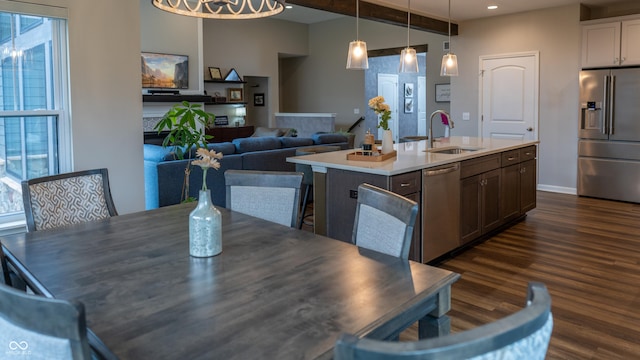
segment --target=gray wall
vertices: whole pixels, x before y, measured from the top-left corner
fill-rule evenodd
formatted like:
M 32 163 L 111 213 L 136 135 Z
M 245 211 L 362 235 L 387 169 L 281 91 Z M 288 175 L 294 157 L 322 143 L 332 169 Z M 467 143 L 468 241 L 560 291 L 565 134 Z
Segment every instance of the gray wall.
M 365 94 L 365 71 L 345 70 L 349 42 L 355 39 L 355 19 L 346 17 L 312 24 L 309 27 L 309 54 L 307 58 L 289 60 L 283 70 L 287 78 L 284 84 L 286 94 L 282 95 L 295 101 L 282 103 L 286 112 L 327 112 L 336 113 L 336 129 L 347 129 L 356 119 L 366 114 L 368 99 Z M 433 92 L 436 83 L 446 83 L 450 80 L 439 76 L 441 58 L 443 54 L 442 47 L 445 36 L 420 31 L 410 30 L 410 40 L 412 45 L 427 44 L 429 48 L 426 61 L 427 65 L 427 112 L 442 108 L 442 103 L 435 103 Z M 360 19 L 360 39 L 366 42 L 369 50 L 392 48 L 406 46 L 406 27 L 395 26 Z M 360 114 L 354 114 L 354 108 L 360 109 Z
M 77 0 L 35 0 L 30 2 L 44 5 L 64 7 L 68 9 L 70 85 L 72 156 L 73 170 L 106 167 L 109 171 L 111 187 L 115 204 L 119 214 L 144 210 L 142 135 L 142 103 L 140 93 L 140 14 L 138 2 L 127 0 L 95 1 Z
M 535 50 L 540 52 L 540 62 L 539 149 L 539 183 L 541 189 L 572 193 L 576 193 L 577 159 L 578 107 L 578 77 L 581 66 L 581 30 L 579 22 L 580 8 L 578 4 L 569 6 L 465 22 L 460 23 L 460 35 L 452 40 L 453 51 L 458 55 L 460 77 L 452 78 L 452 99 L 451 108 L 454 119 L 461 119 L 462 112 L 470 112 L 472 121 L 457 121 L 454 134 L 477 136 L 478 132 L 479 106 L 479 56 L 512 53 Z

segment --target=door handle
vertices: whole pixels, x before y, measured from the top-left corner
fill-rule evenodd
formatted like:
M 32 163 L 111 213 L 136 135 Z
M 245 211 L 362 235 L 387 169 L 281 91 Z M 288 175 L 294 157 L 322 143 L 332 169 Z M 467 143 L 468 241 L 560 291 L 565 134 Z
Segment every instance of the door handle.
M 531 132 L 533 131 L 533 128 L 532 127 L 528 127 L 526 130 L 526 131 Z

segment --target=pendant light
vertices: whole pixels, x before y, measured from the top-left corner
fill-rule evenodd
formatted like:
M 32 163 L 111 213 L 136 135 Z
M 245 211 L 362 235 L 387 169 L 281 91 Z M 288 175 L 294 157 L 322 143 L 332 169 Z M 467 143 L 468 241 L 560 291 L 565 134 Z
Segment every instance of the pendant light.
M 252 19 L 268 17 L 281 13 L 285 8 L 285 0 L 152 0 L 152 4 L 157 8 L 170 13 L 194 17 L 216 19 L 228 19 L 232 20 L 241 19 Z
M 451 53 L 451 14 L 450 16 L 451 10 L 451 0 L 449 0 L 448 19 L 449 50 L 448 53 L 443 56 L 441 68 L 441 76 L 458 76 L 458 67 L 457 58 L 455 54 Z
M 402 73 L 418 73 L 418 67 L 416 51 L 415 49 L 410 47 L 409 35 L 410 29 L 410 0 L 408 0 L 408 5 L 407 36 L 407 47 L 401 51 L 400 59 L 399 72 Z
M 357 70 L 368 69 L 368 58 L 366 42 L 359 40 L 359 0 L 356 0 L 356 40 L 351 42 L 350 41 L 346 69 Z

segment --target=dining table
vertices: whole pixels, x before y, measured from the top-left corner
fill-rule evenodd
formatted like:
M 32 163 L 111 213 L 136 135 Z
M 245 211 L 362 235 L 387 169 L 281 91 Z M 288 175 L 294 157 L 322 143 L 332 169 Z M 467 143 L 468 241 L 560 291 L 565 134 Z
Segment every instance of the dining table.
M 360 248 L 352 244 L 266 221 L 222 208 L 222 253 L 214 257 L 198 258 L 189 255 L 189 215 L 196 205 L 188 203 L 127 214 L 52 230 L 21 233 L 0 238 L 9 265 L 37 295 L 81 301 L 85 306 L 90 345 L 104 358 L 123 359 L 302 359 L 331 358 L 335 341 L 342 332 L 377 339 L 396 339 L 403 330 L 417 322 L 421 338 L 448 332 L 447 312 L 450 308 L 451 285 L 460 277 L 454 272 Z

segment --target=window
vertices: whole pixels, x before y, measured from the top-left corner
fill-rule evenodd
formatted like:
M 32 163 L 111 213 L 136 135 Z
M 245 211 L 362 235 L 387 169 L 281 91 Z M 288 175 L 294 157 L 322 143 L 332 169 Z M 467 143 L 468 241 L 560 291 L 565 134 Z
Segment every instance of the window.
M 59 173 L 61 168 L 67 171 L 70 155 L 70 145 L 59 139 L 69 127 L 65 92 L 68 87 L 67 81 L 66 44 L 66 20 L 55 17 L 34 16 L 31 8 L 28 15 L 13 12 L 1 11 L 4 5 L 0 5 L 0 219 L 0 225 L 23 220 L 22 196 L 20 184 L 22 180 Z

